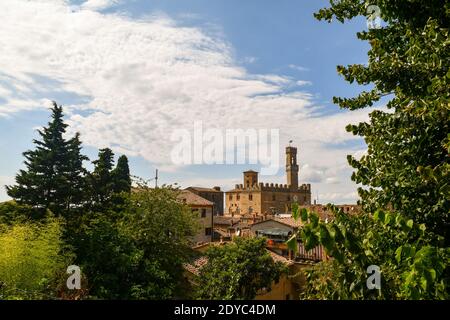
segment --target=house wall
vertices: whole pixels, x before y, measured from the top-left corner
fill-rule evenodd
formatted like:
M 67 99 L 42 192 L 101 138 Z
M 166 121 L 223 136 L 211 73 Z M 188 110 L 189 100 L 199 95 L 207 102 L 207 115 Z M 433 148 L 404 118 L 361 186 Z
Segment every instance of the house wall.
M 197 234 L 191 240 L 195 243 L 199 243 L 212 242 L 212 227 L 213 219 L 212 212 L 213 210 L 211 206 L 190 206 L 192 211 L 196 213 L 198 218 L 199 218 L 199 222 L 200 228 Z M 201 215 L 203 210 L 207 211 L 206 212 L 206 217 L 202 218 Z M 206 231 L 207 228 L 211 229 L 211 233 L 207 236 Z

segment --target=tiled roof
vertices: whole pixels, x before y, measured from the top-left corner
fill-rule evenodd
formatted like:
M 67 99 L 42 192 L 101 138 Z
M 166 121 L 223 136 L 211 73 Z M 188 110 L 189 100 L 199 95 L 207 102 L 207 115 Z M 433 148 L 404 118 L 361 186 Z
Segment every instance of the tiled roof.
M 289 266 L 290 265 L 294 264 L 294 262 L 293 261 L 286 258 L 272 251 L 267 249 L 267 250 L 270 254 L 272 258 L 275 262 L 281 262 Z
M 198 275 L 201 268 L 208 263 L 208 259 L 206 256 L 202 256 L 189 263 L 187 263 L 183 264 L 183 268 L 189 272 L 193 274 Z M 294 262 L 270 250 L 267 250 L 270 254 L 272 258 L 275 262 L 281 262 L 289 266 L 293 264 Z
M 230 225 L 231 226 L 239 222 L 240 220 L 240 218 L 233 217 L 229 216 L 214 216 L 214 224 L 226 225 Z
M 188 190 L 182 190 L 177 197 L 177 199 L 184 202 L 188 205 L 207 206 L 213 206 L 213 202 L 203 198 Z
M 184 269 L 188 271 L 193 274 L 198 275 L 199 273 L 199 271 L 208 261 L 207 257 L 203 256 L 202 256 L 192 261 L 194 262 L 183 264 Z
M 218 193 L 223 192 L 212 188 L 198 187 L 189 187 L 184 190 L 188 190 L 190 189 L 195 190 L 201 192 L 214 192 Z
M 297 228 L 303 225 L 300 219 L 296 220 L 292 217 L 274 217 L 273 220 L 284 224 L 292 227 Z

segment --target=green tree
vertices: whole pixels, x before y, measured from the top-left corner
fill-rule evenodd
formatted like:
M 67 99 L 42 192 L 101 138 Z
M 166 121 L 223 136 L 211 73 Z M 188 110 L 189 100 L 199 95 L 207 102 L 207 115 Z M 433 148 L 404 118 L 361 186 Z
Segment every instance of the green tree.
M 58 283 L 61 279 L 60 275 L 71 263 L 73 256 L 62 239 L 63 225 L 62 220 L 49 217 L 41 222 L 28 222 L 18 223 L 11 225 L 0 225 L 0 299 L 48 299 L 55 298 L 57 294 L 56 289 Z
M 304 226 L 299 235 L 305 241 L 305 247 L 308 251 L 320 244 L 333 259 L 321 263 L 306 272 L 307 278 L 307 284 L 306 289 L 302 296 L 308 299 L 449 299 L 448 288 L 449 283 L 448 270 L 450 263 L 450 249 L 441 247 L 432 243 L 433 235 L 428 232 L 424 224 L 419 224 L 410 219 L 405 219 L 402 214 L 381 210 L 377 210 L 374 214 L 350 215 L 335 207 L 329 206 L 335 215 L 335 220 L 326 223 L 320 220 L 318 214 L 303 209 L 299 211 L 298 206 L 293 206 L 294 218 L 303 220 Z M 380 267 L 382 281 L 380 290 L 370 290 L 365 283 L 368 277 L 367 268 L 371 265 L 376 265 Z M 287 241 L 292 250 L 296 249 L 297 234 Z
M 120 211 L 114 210 L 88 213 L 79 217 L 73 224 L 70 241 L 75 250 L 77 257 L 76 264 L 80 265 L 88 280 L 90 297 L 105 299 L 158 299 L 173 298 L 180 288 L 182 276 L 182 264 L 187 261 L 190 254 L 190 237 L 194 235 L 197 230 L 196 216 L 192 214 L 191 210 L 176 199 L 177 191 L 167 188 L 151 189 L 143 186 L 139 192 L 129 193 L 125 198 L 125 202 Z
M 40 211 L 45 214 L 45 209 L 49 209 L 57 215 L 61 215 L 73 206 L 80 206 L 83 202 L 84 176 L 85 172 L 82 166 L 82 162 L 88 158 L 80 154 L 80 149 L 79 134 L 67 141 L 63 136 L 66 131 L 67 125 L 63 120 L 63 111 L 61 106 L 58 106 L 54 101 L 52 111 L 52 119 L 47 126 L 38 132 L 42 140 L 35 140 L 33 141 L 36 146 L 36 150 L 29 150 L 24 153 L 26 170 L 20 170 L 16 177 L 16 185 L 12 186 L 7 186 L 7 194 L 21 204 L 27 204 L 37 208 L 44 209 Z
M 117 162 L 116 168 L 114 169 L 112 173 L 114 182 L 114 192 L 118 193 L 125 192 L 130 192 L 131 190 L 131 182 L 130 171 L 128 162 L 128 158 L 124 155 L 123 155 L 121 156 L 120 156 Z
M 41 217 L 41 213 L 36 210 L 30 205 L 22 205 L 13 200 L 0 203 L 0 224 L 11 225 L 17 222 L 21 222 L 30 219 L 30 218 L 34 220 Z
M 104 148 L 99 150 L 98 156 L 97 160 L 93 161 L 94 166 L 94 170 L 90 176 L 91 185 L 90 187 L 90 191 L 92 198 L 94 208 L 98 209 L 102 208 L 107 209 L 109 205 L 114 192 L 114 184 L 113 175 L 112 171 L 114 163 L 114 154 L 112 150 L 108 148 Z
M 189 260 L 191 249 L 191 239 L 199 229 L 198 218 L 196 214 L 192 213 L 191 209 L 177 199 L 178 191 L 166 186 L 153 189 L 141 185 L 140 191 L 131 193 L 125 217 L 121 222 L 121 228 L 132 240 L 142 257 L 137 266 L 136 272 L 132 275 L 134 284 L 132 288 L 131 297 L 135 299 L 160 299 L 171 298 L 177 295 L 181 288 L 183 269 L 182 264 Z
M 388 206 L 397 212 L 426 225 L 428 230 L 444 237 L 449 245 L 450 217 L 449 153 L 450 57 L 449 39 L 450 5 L 446 0 L 412 1 L 382 0 L 368 1 L 364 0 L 350 1 L 333 1 L 330 8 L 322 9 L 316 14 L 317 18 L 331 21 L 333 17 L 342 22 L 360 15 L 369 18 L 368 5 L 377 5 L 386 26 L 357 33 L 358 38 L 369 42 L 368 65 L 355 64 L 346 67 L 338 66 L 337 70 L 349 83 L 356 82 L 361 85 L 372 85 L 372 89 L 352 98 L 333 98 L 340 107 L 352 110 L 368 107 L 383 97 L 388 100 L 387 104 L 388 112 L 378 110 L 370 113 L 370 122 L 347 126 L 347 130 L 364 138 L 368 146 L 367 154 L 359 160 L 349 156 L 349 162 L 356 170 L 351 179 L 368 187 L 358 189 L 365 211 L 371 212 Z
M 234 242 L 221 246 L 213 246 L 207 252 L 206 256 L 208 260 L 207 264 L 200 269 L 200 273 L 196 281 L 198 284 L 198 297 L 201 299 L 223 299 L 227 300 L 244 299 L 254 299 L 259 291 L 263 289 L 270 289 L 274 281 L 278 280 L 282 273 L 286 271 L 284 265 L 279 262 L 275 262 L 266 248 L 266 240 L 263 238 L 252 238 L 246 239 L 240 238 L 236 238 Z

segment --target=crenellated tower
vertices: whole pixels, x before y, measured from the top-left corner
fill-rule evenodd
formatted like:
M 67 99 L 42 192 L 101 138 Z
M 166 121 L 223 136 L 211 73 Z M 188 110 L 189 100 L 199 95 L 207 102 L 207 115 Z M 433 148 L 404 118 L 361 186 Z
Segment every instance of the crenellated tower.
M 286 169 L 287 183 L 290 189 L 293 190 L 297 190 L 298 188 L 298 177 L 299 167 L 297 163 L 297 148 L 289 146 L 287 147 L 286 148 Z

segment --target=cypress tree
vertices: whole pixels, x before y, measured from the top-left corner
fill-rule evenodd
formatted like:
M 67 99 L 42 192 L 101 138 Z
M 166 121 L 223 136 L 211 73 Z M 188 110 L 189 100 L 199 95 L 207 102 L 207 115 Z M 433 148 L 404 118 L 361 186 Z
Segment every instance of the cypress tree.
M 52 114 L 52 118 L 48 125 L 38 132 L 41 139 L 32 141 L 37 147 L 33 150 L 29 150 L 23 153 L 25 160 L 26 169 L 20 170 L 16 177 L 16 185 L 6 187 L 8 195 L 15 199 L 19 203 L 31 205 L 36 208 L 49 209 L 58 216 L 72 207 L 82 204 L 83 200 L 83 191 L 85 170 L 81 163 L 88 158 L 80 154 L 81 144 L 78 134 L 70 140 L 66 140 L 63 136 L 66 131 L 67 125 L 63 120 L 63 108 L 53 101 Z
M 116 167 L 113 171 L 114 187 L 114 192 L 118 193 L 123 192 L 130 192 L 131 190 L 131 184 L 130 171 L 128 162 L 128 158 L 124 155 L 123 155 L 119 157 Z
M 114 184 L 112 171 L 114 162 L 114 154 L 111 149 L 107 148 L 99 150 L 98 156 L 97 160 L 93 161 L 94 166 L 94 170 L 91 176 L 91 191 L 93 198 L 94 206 L 101 207 L 107 205 L 111 199 L 114 192 Z

